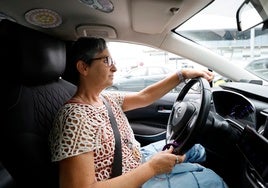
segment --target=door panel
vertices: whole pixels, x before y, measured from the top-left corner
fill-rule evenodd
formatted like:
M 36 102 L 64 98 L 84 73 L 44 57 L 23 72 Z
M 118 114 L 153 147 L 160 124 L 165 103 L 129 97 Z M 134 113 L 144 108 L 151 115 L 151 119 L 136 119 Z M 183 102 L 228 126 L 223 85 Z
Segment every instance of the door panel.
M 177 96 L 177 93 L 168 93 L 163 97 L 147 107 L 141 108 L 126 112 L 126 115 L 134 132 L 136 139 L 140 142 L 142 146 L 159 140 L 165 139 L 166 134 L 166 129 L 169 116 L 171 110 L 174 102 Z

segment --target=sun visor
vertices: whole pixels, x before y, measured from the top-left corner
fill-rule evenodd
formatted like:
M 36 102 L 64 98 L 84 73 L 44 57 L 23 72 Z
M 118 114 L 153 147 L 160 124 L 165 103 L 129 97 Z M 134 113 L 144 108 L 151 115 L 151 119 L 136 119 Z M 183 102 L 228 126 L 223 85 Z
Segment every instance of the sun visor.
M 177 14 L 180 10 L 181 0 L 145 0 L 147 1 L 141 0 L 132 0 L 131 2 L 132 10 L 131 14 L 132 20 L 132 26 L 135 31 L 144 33 L 157 34 L 162 33 L 172 20 L 175 19 Z M 148 7 L 152 7 L 149 9 L 148 11 Z

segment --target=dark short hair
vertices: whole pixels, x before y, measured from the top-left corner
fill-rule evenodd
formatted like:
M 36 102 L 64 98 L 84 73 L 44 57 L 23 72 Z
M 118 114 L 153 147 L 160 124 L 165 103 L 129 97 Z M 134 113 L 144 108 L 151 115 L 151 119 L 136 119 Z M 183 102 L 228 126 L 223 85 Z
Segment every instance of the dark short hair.
M 94 59 L 97 54 L 98 54 L 107 49 L 107 45 L 105 40 L 103 38 L 91 37 L 81 37 L 76 41 L 72 44 L 68 52 L 69 66 L 67 67 L 69 76 L 74 84 L 78 85 L 79 83 L 79 73 L 76 68 L 76 64 L 78 60 L 82 60 L 83 61 L 89 65 L 91 65 L 93 57 Z
M 70 52 L 73 58 L 72 58 L 74 63 L 75 63 L 79 60 L 81 60 L 90 65 L 92 63 L 92 59 L 99 53 L 100 53 L 107 48 L 106 42 L 103 38 L 89 37 L 81 37 L 83 38 L 79 38 L 76 42 L 75 41 L 71 49 L 71 52 Z

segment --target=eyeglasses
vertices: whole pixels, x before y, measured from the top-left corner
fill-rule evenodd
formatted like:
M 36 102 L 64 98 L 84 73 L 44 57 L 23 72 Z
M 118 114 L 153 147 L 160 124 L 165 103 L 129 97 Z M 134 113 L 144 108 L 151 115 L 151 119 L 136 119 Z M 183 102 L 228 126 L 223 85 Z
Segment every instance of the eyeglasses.
M 105 56 L 107 57 L 92 58 L 91 60 L 93 61 L 94 60 L 99 60 L 104 59 L 104 61 L 103 61 L 106 65 L 110 67 L 114 65 L 115 65 L 115 61 L 109 56 Z

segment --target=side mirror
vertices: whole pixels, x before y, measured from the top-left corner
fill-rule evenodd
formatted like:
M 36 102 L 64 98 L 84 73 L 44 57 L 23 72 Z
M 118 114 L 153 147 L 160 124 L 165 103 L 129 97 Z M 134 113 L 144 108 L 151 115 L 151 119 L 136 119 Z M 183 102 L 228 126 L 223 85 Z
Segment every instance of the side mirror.
M 245 0 L 242 4 L 237 11 L 236 15 L 237 23 L 237 27 L 238 31 L 244 31 L 250 29 L 259 25 L 267 21 L 268 19 L 268 1 L 266 0 Z

